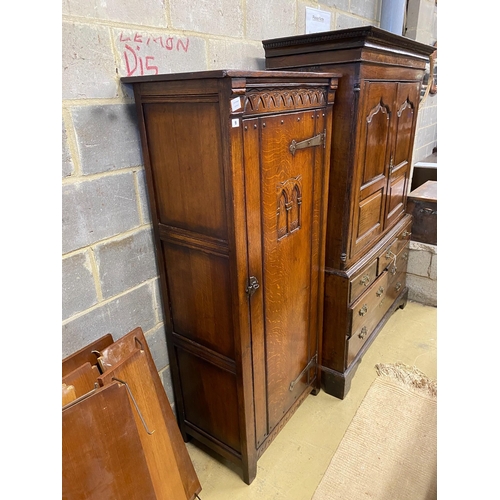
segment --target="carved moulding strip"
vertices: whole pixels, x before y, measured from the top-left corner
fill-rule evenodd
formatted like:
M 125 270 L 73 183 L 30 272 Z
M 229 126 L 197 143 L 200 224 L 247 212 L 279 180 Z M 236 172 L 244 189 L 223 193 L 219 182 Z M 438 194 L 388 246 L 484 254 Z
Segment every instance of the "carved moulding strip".
M 249 91 L 245 94 L 244 112 L 247 114 L 258 114 L 308 108 L 322 106 L 327 103 L 327 90 L 324 88 L 301 88 L 295 89 L 284 88 L 280 89 L 257 89 Z
M 414 112 L 415 107 L 413 103 L 407 98 L 401 106 L 397 112 L 397 116 L 400 117 L 401 117 L 403 111 L 408 107 L 410 108 L 412 113 Z
M 371 122 L 373 118 L 379 111 L 385 114 L 387 114 L 387 120 L 389 120 L 390 116 L 390 110 L 388 106 L 384 104 L 382 100 L 372 109 L 367 117 L 367 123 L 371 123 Z

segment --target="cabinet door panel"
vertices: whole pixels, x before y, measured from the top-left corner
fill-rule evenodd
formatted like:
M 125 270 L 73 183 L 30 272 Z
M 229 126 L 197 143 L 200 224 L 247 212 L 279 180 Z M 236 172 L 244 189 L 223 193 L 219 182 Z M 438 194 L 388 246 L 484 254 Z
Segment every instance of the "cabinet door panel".
M 315 353 L 310 351 L 312 272 L 317 266 L 313 265 L 313 243 L 317 237 L 318 225 L 314 222 L 321 193 L 314 193 L 315 176 L 320 174 L 315 158 L 317 154 L 323 155 L 323 146 L 315 146 L 297 150 L 292 154 L 289 147 L 293 140 L 299 142 L 312 137 L 323 130 L 322 126 L 316 126 L 316 122 L 323 122 L 322 113 L 302 112 L 260 119 L 261 137 L 260 179 L 262 262 L 262 287 L 265 315 L 264 324 L 264 339 L 266 357 L 268 430 L 272 430 L 308 385 L 307 374 L 299 379 L 290 391 L 290 385 L 301 373 Z
M 391 131 L 394 115 L 393 105 L 396 94 L 397 84 L 393 82 L 365 82 L 364 101 L 363 100 L 360 116 L 359 146 L 355 181 L 353 225 L 351 240 L 350 258 L 352 258 L 369 245 L 384 230 L 384 211 L 386 196 L 391 140 Z
M 415 82 L 399 83 L 395 104 L 395 114 L 393 126 L 390 165 L 386 214 L 385 229 L 391 226 L 404 215 L 406 204 L 408 185 L 415 128 L 419 95 L 419 84 Z

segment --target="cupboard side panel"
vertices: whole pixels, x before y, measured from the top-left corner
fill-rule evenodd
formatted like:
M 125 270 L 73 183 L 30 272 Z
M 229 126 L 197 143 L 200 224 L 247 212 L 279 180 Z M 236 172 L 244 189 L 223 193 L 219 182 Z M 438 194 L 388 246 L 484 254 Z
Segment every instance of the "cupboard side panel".
M 145 103 L 143 106 L 157 209 L 158 221 L 163 224 L 227 241 L 227 227 L 223 168 L 221 150 L 221 132 L 219 127 L 214 125 L 220 122 L 219 104 L 215 102 L 161 102 L 157 103 Z
M 183 349 L 176 347 L 176 355 L 178 360 L 180 380 L 184 403 L 184 417 L 185 421 L 204 433 L 212 440 L 214 439 L 222 443 L 238 453 L 241 449 L 236 379 L 235 374 L 225 370 Z
M 203 251 L 172 244 L 164 243 L 164 259 L 168 272 L 169 303 L 171 311 L 173 332 L 191 340 L 220 354 L 234 360 L 234 343 L 232 319 L 232 299 L 230 291 L 229 261 L 227 256 L 214 255 Z

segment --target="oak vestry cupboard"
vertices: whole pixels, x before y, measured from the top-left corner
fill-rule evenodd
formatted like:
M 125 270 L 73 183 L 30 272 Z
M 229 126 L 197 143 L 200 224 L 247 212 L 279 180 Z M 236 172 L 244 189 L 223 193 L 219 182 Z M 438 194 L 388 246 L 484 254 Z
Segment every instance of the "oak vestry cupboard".
M 332 111 L 337 82 L 335 74 L 225 70 L 122 78 L 122 82 L 133 85 L 139 123 L 160 278 L 167 339 L 178 420 L 185 441 L 191 436 L 242 467 L 244 481 L 249 484 L 256 477 L 256 461 L 307 395 L 319 391 L 318 353 L 322 317 L 326 216 Z

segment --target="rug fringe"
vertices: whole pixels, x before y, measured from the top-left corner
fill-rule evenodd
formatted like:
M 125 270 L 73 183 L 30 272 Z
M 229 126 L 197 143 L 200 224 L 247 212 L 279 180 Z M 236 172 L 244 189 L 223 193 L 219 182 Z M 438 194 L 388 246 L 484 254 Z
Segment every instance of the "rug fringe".
M 379 376 L 386 376 L 391 378 L 397 380 L 405 386 L 412 388 L 431 396 L 437 397 L 437 382 L 429 378 L 421 371 L 417 367 L 405 365 L 404 363 L 399 362 L 394 364 L 376 364 L 375 367 Z

